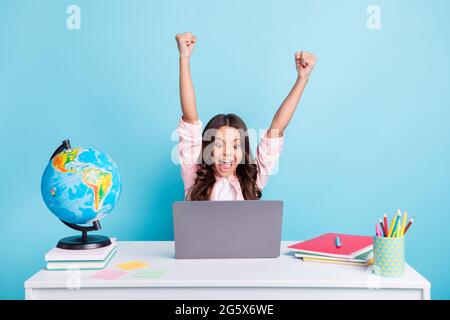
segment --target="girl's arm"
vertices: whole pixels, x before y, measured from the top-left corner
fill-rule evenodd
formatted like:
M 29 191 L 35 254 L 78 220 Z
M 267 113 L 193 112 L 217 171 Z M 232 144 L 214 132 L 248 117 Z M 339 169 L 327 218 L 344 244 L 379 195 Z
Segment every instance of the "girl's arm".
M 316 57 L 312 54 L 305 52 L 297 52 L 295 55 L 295 59 L 298 76 L 294 85 L 289 94 L 285 99 L 277 111 L 273 119 L 269 130 L 267 134 L 269 138 L 282 136 L 292 117 L 296 109 L 303 92 L 316 61 Z
M 183 120 L 190 123 L 195 123 L 198 119 L 195 94 L 190 71 L 190 57 L 196 42 L 196 37 L 187 31 L 186 33 L 176 35 L 176 39 L 180 55 L 179 58 L 180 73 L 179 77 L 180 97 L 183 115 Z

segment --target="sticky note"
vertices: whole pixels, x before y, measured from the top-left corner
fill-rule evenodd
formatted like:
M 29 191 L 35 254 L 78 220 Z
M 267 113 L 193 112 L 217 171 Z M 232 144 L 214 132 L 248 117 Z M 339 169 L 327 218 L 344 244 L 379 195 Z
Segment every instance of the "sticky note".
M 165 270 L 147 269 L 142 269 L 138 271 L 132 276 L 139 278 L 159 278 L 166 272 Z
M 91 278 L 95 279 L 110 280 L 114 280 L 126 274 L 127 274 L 127 272 L 118 270 L 106 269 L 102 269 L 104 270 L 101 270 L 92 275 Z
M 129 261 L 116 265 L 121 269 L 126 270 L 130 270 L 147 267 L 149 266 L 148 263 L 140 261 Z

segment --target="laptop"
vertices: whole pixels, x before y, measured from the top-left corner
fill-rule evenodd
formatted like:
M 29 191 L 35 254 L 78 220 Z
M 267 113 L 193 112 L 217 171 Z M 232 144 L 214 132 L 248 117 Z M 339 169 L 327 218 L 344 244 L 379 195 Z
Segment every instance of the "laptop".
M 244 201 L 190 201 L 174 202 L 173 207 L 174 235 L 175 243 L 175 259 L 216 259 L 239 258 L 277 258 L 280 254 L 283 201 L 246 200 Z

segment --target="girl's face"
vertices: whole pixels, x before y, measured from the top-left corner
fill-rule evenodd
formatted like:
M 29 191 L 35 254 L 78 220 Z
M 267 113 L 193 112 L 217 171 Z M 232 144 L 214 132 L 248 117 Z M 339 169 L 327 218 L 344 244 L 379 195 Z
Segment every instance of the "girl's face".
M 233 174 L 241 161 L 243 156 L 243 146 L 241 146 L 241 139 L 239 131 L 235 127 L 223 126 L 217 130 L 213 144 L 212 154 L 213 158 L 214 166 L 216 173 L 222 177 L 227 177 Z

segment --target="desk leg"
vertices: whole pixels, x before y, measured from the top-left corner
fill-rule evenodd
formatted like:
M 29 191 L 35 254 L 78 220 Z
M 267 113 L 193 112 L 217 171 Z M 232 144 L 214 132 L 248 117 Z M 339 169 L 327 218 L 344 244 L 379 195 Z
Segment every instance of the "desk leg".
M 431 300 L 430 289 L 430 288 L 426 289 L 423 289 L 423 300 Z
M 25 300 L 34 300 L 34 294 L 33 289 L 29 288 L 26 288 L 25 291 Z

